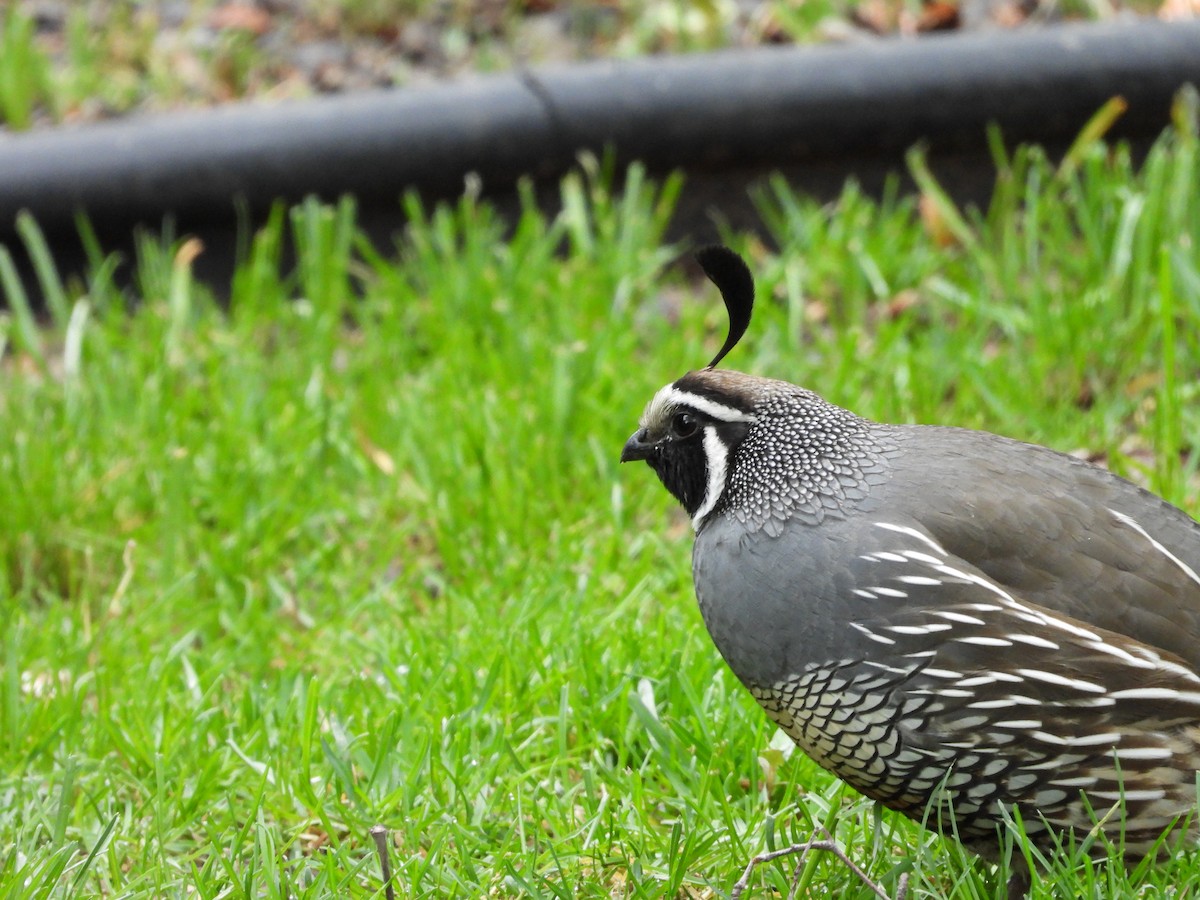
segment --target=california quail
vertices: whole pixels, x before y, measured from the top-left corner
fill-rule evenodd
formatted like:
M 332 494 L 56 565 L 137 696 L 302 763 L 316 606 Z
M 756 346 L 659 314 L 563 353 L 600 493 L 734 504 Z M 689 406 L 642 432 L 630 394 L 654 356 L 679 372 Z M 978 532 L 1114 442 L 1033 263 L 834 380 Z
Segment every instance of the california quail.
M 1177 820 L 1195 810 L 1200 750 L 1200 577 L 1200 526 L 1180 510 L 1110 472 L 1042 447 L 962 428 L 874 424 L 794 384 L 714 368 L 745 332 L 753 301 L 753 280 L 741 257 L 720 246 L 698 253 L 699 264 L 722 292 L 731 318 L 728 340 L 711 363 L 658 390 L 621 453 L 621 461 L 645 460 L 689 514 L 694 527 L 693 576 L 702 617 L 721 655 L 769 716 L 814 760 L 869 797 L 920 821 L 933 800 L 951 805 L 957 835 L 977 851 L 993 856 L 1003 809 L 1019 809 L 1029 839 L 1049 850 L 1052 830 L 1082 838 L 1113 807 L 1104 829 L 1123 832 L 1127 856 L 1140 859 Z M 1020 894 L 1025 875 L 1017 875 L 1009 890 Z

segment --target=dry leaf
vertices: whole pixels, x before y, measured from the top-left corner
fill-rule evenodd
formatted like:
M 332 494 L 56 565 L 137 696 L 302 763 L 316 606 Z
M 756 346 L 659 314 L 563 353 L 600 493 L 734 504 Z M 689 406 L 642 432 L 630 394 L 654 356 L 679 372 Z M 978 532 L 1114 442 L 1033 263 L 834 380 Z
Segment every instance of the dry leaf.
M 1165 21 L 1179 21 L 1200 18 L 1200 0 L 1164 0 L 1158 11 L 1158 17 Z
M 229 30 L 246 32 L 256 36 L 262 36 L 271 28 L 272 20 L 269 12 L 255 5 L 244 3 L 232 3 L 214 9 L 209 18 L 209 26 L 217 30 Z
M 919 214 L 922 222 L 927 232 L 938 247 L 945 248 L 956 245 L 957 241 L 943 216 L 940 208 L 936 201 L 927 194 L 922 193 L 919 199 Z
M 913 307 L 919 302 L 920 296 L 916 290 L 911 289 L 907 289 L 899 292 L 889 300 L 886 306 L 888 315 L 893 318 Z
M 945 2 L 945 0 L 934 0 L 925 3 L 916 21 L 916 31 L 921 32 L 941 31 L 957 29 L 960 23 L 959 8 L 957 3 Z
M 881 35 L 889 34 L 897 28 L 897 19 L 895 13 L 895 6 L 882 0 L 865 0 L 852 9 L 851 18 L 855 24 L 876 34 Z
M 396 471 L 394 460 L 388 453 L 376 445 L 367 437 L 365 433 L 359 430 L 356 435 L 359 446 L 366 457 L 384 474 L 390 477 L 394 475 Z

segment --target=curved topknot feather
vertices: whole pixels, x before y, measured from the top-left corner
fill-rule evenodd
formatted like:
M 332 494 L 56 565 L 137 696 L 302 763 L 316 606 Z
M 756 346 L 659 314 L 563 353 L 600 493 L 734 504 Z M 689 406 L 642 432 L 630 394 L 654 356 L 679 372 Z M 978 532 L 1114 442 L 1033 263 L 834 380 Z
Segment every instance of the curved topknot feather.
M 712 245 L 700 249 L 695 257 L 705 274 L 719 289 L 727 309 L 729 320 L 729 330 L 724 344 L 706 368 L 713 369 L 738 342 L 744 334 L 751 320 L 754 298 L 754 287 L 753 278 L 746 264 L 738 254 L 723 245 Z

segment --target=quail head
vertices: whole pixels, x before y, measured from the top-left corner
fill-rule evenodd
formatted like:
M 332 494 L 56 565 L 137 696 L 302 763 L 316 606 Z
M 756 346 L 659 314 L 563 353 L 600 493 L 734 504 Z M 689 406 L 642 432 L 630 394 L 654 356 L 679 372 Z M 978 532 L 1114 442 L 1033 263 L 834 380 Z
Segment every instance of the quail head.
M 863 794 L 920 821 L 933 801 L 950 805 L 956 835 L 981 854 L 995 855 L 998 824 L 1016 809 L 1031 841 L 1049 850 L 1054 832 L 1083 838 L 1100 820 L 1133 859 L 1146 855 L 1163 833 L 1195 810 L 1200 735 L 1200 526 L 1180 510 L 1110 472 L 1048 449 L 973 430 L 870 422 L 791 383 L 715 368 L 748 327 L 754 283 L 742 259 L 726 248 L 710 247 L 697 254 L 703 270 L 722 292 L 731 319 L 728 340 L 710 364 L 663 387 L 648 404 L 620 460 L 645 460 L 688 513 L 694 526 L 693 577 L 703 621 L 726 663 L 773 720 L 813 759 Z M 1016 875 L 1009 891 L 1020 894 L 1026 874 Z

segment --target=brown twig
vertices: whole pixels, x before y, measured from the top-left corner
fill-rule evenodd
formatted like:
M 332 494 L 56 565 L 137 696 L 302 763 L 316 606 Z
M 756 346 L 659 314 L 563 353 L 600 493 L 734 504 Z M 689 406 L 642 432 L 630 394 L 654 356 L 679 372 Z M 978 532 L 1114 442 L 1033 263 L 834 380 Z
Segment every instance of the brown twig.
M 749 880 L 754 870 L 758 865 L 786 856 L 799 854 L 800 858 L 796 868 L 796 873 L 788 899 L 792 900 L 798 887 L 800 872 L 809 851 L 822 851 L 832 853 L 844 864 L 869 888 L 882 900 L 893 900 L 885 891 L 868 876 L 866 872 L 851 860 L 839 845 L 826 830 L 822 828 L 826 838 L 816 841 L 817 831 L 813 833 L 813 838 L 806 842 L 755 856 L 749 862 L 741 877 L 731 890 L 730 900 L 739 900 L 749 885 Z M 894 900 L 906 900 L 908 882 L 908 872 L 900 876 Z
M 392 881 L 392 874 L 387 840 L 388 830 L 383 824 L 377 824 L 370 829 L 370 833 L 374 841 L 379 858 L 386 900 L 395 900 L 395 893 Z

